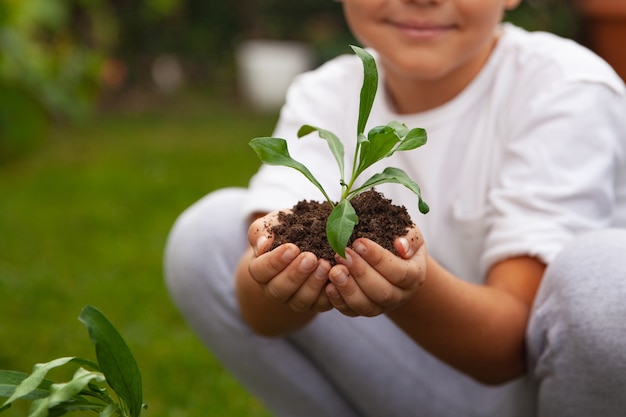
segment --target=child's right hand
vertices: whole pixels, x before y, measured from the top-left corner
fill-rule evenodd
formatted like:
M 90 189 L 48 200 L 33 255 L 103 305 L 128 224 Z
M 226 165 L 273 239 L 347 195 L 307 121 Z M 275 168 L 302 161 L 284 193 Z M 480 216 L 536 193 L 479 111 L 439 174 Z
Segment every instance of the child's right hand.
M 327 260 L 319 259 L 311 252 L 301 252 L 297 246 L 291 243 L 283 244 L 270 251 L 273 241 L 269 228 L 277 222 L 278 212 L 273 212 L 255 220 L 251 225 L 248 231 L 248 240 L 253 249 L 253 255 L 248 264 L 248 270 L 251 277 L 263 290 L 267 298 L 289 306 L 294 312 L 320 312 L 330 310 L 332 306 L 324 290 L 328 282 L 328 276 L 331 266 Z

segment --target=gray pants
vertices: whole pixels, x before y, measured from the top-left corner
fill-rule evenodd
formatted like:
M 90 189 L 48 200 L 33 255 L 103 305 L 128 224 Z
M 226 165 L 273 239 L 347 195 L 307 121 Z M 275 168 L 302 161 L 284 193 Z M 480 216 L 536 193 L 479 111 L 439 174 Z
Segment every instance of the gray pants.
M 246 190 L 230 188 L 211 193 L 183 213 L 172 228 L 165 254 L 165 276 L 172 298 L 191 327 L 215 356 L 242 384 L 277 416 L 286 417 L 407 417 L 536 416 L 547 417 L 570 416 L 626 416 L 626 230 L 609 229 L 582 236 L 565 248 L 547 270 L 535 304 L 527 335 L 529 359 L 528 377 L 499 387 L 486 387 L 457 372 L 425 352 L 384 316 L 373 318 L 348 318 L 334 311 L 322 314 L 305 328 L 286 338 L 266 338 L 253 334 L 239 316 L 234 288 L 234 268 L 247 245 L 247 225 L 239 209 Z

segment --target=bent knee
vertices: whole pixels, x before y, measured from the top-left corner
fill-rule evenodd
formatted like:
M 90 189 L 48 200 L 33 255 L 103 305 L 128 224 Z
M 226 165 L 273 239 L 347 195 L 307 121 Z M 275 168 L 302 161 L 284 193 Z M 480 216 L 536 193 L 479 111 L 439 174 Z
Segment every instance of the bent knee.
M 175 221 L 168 236 L 164 253 L 164 273 L 167 284 L 170 289 L 175 289 L 182 286 L 186 288 L 196 281 L 206 279 L 209 274 L 226 274 L 233 271 L 236 263 L 246 247 L 246 224 L 240 209 L 245 195 L 245 189 L 237 188 L 227 188 L 210 193 L 183 212 Z
M 623 259 L 626 248 L 626 230 L 608 229 L 585 234 L 574 240 L 561 251 L 547 269 L 537 296 L 529 324 L 528 339 L 531 355 L 537 357 L 546 349 L 551 349 L 558 345 L 560 349 L 572 348 L 571 354 L 575 356 L 583 355 L 591 357 L 608 347 L 614 348 L 612 341 L 626 339 L 626 327 L 624 320 L 626 309 L 626 263 Z
M 563 248 L 547 268 L 542 285 L 547 291 L 552 292 L 552 296 L 563 297 L 583 292 L 587 297 L 592 296 L 597 293 L 603 297 L 617 290 L 626 288 L 626 263 L 623 256 L 626 252 L 626 229 L 606 229 L 588 233 L 580 236 Z

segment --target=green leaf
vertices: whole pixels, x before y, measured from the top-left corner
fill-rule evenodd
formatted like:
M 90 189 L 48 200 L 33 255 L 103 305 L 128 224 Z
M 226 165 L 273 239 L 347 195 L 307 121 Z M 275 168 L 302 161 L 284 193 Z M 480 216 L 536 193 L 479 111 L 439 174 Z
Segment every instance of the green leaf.
M 363 133 L 372 108 L 378 85 L 378 74 L 375 61 L 372 55 L 364 49 L 356 46 L 351 46 L 356 55 L 360 58 L 363 64 L 364 74 L 364 78 L 360 95 L 360 104 L 357 131 L 357 135 Z
M 333 205 L 331 200 L 322 186 L 308 169 L 301 163 L 293 159 L 289 153 L 286 140 L 281 138 L 263 137 L 251 139 L 249 144 L 257 154 L 257 155 L 262 162 L 269 165 L 284 166 L 295 169 L 302 173 L 306 178 L 320 190 L 328 202 Z
M 33 401 L 30 408 L 28 417 L 48 417 L 48 413 L 47 398 L 44 398 Z
M 75 373 L 71 381 L 66 383 L 52 384 L 49 396 L 40 400 L 34 401 L 29 417 L 44 417 L 48 416 L 48 411 L 56 407 L 58 412 L 57 415 L 62 415 L 61 411 L 65 411 L 66 406 L 76 409 L 82 409 L 91 408 L 95 405 L 101 410 L 105 405 L 86 402 L 82 398 L 77 396 L 91 381 L 104 382 L 105 380 L 104 376 L 99 372 L 88 371 L 83 368 L 79 368 Z M 80 408 L 78 403 L 81 403 Z
M 414 128 L 409 131 L 401 142 L 398 146 L 395 151 L 405 151 L 415 149 L 424 145 L 427 141 L 427 135 L 426 131 L 422 128 Z
M 398 137 L 403 138 L 409 133 L 409 128 L 404 124 L 396 121 L 392 121 L 386 124 L 388 126 L 394 130 L 398 136 Z
M 418 204 L 419 211 L 424 214 L 428 213 L 429 208 L 425 201 L 423 201 L 420 188 L 417 183 L 410 179 L 406 173 L 400 169 L 391 167 L 387 167 L 382 172 L 374 175 L 358 188 L 352 191 L 348 197 L 351 198 L 363 191 L 384 183 L 395 183 L 403 185 L 409 189 L 415 194 L 417 195 L 419 201 Z
M 359 220 L 355 210 L 348 200 L 341 200 L 331 212 L 328 218 L 326 226 L 326 232 L 328 241 L 332 249 L 341 256 L 345 258 L 345 249 L 355 227 L 358 223 Z
M 51 362 L 36 364 L 34 367 L 32 374 L 23 379 L 21 383 L 16 387 L 13 393 L 3 405 L 3 406 L 11 403 L 18 399 L 28 397 L 40 387 L 46 375 L 50 370 L 64 365 L 77 359 L 74 357 L 64 357 L 49 361 Z
M 68 401 L 78 394 L 84 389 L 93 381 L 100 383 L 105 382 L 105 377 L 101 372 L 88 371 L 81 367 L 74 374 L 70 382 L 53 384 L 51 387 L 51 393 L 49 397 L 49 407 Z
M 87 328 L 90 337 L 95 346 L 96 354 L 101 370 L 110 386 L 126 404 L 132 417 L 139 417 L 142 407 L 142 383 L 140 371 L 133 355 L 122 337 L 102 313 L 94 307 L 87 306 L 80 312 L 79 319 Z
M 344 163 L 345 155 L 343 143 L 341 141 L 335 134 L 327 130 L 318 128 L 308 125 L 303 125 L 299 130 L 297 134 L 299 138 L 301 138 L 313 132 L 317 131 L 320 138 L 326 140 L 333 155 L 338 165 L 342 181 L 344 178 Z
M 119 408 L 116 404 L 108 404 L 107 407 L 100 412 L 99 417 L 110 417 L 115 415 L 115 414 Z
M 103 404 L 77 399 L 69 402 L 63 403 L 49 409 L 48 410 L 48 417 L 59 417 L 64 415 L 70 413 L 77 411 L 90 411 L 98 413 L 102 416 L 102 412 L 105 408 L 105 405 Z M 107 408 L 112 405 L 116 409 L 120 409 L 114 404 L 110 404 Z M 124 414 L 119 414 L 122 416 Z
M 359 158 L 359 164 L 356 173 L 358 175 L 375 163 L 389 155 L 392 150 L 400 140 L 394 129 L 388 126 L 377 126 L 369 131 L 368 136 L 368 140 L 361 143 Z
M 29 375 L 29 374 L 21 372 L 4 370 L 0 370 L 0 397 L 9 398 L 13 395 L 16 389 Z M 21 399 L 28 400 L 32 400 L 45 397 L 49 394 L 49 389 L 52 382 L 47 380 L 42 380 L 40 384 L 35 389 L 20 397 Z

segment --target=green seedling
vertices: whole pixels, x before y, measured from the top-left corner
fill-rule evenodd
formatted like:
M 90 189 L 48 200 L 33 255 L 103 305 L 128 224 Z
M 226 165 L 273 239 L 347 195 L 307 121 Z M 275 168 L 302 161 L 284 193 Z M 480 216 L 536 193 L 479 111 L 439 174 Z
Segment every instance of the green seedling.
M 33 417 L 59 416 L 78 411 L 93 411 L 101 417 L 119 416 L 124 417 L 138 417 L 145 406 L 142 402 L 142 384 L 140 372 L 132 353 L 119 333 L 100 311 L 88 305 L 80 313 L 79 320 L 86 326 L 90 337 L 95 346 L 97 362 L 77 357 L 64 357 L 35 365 L 31 374 L 16 371 L 0 370 L 0 398 L 5 397 L 6 401 L 0 405 L 0 413 L 10 408 L 13 403 L 18 400 L 32 401 L 28 416 Z M 45 378 L 49 371 L 67 365 L 79 366 L 71 380 L 63 383 L 55 383 Z M 111 393 L 103 384 L 110 386 Z
M 398 168 L 388 167 L 368 179 L 357 187 L 356 181 L 365 170 L 377 162 L 392 155 L 396 152 L 415 149 L 425 144 L 427 140 L 426 130 L 419 128 L 409 129 L 406 125 L 393 121 L 385 125 L 372 128 L 366 135 L 364 131 L 373 105 L 378 85 L 378 73 L 374 57 L 364 49 L 352 45 L 353 50 L 362 62 L 364 70 L 364 79 L 360 94 L 360 102 L 358 120 L 356 150 L 350 176 L 345 176 L 344 147 L 340 139 L 333 133 L 328 130 L 304 124 L 297 133 L 298 139 L 317 131 L 318 136 L 327 142 L 339 168 L 340 173 L 341 199 L 336 203 L 332 201 L 323 187 L 307 167 L 290 156 L 286 140 L 281 138 L 263 137 L 252 139 L 249 143 L 263 163 L 294 168 L 300 172 L 319 189 L 332 208 L 326 224 L 326 233 L 328 241 L 333 250 L 341 256 L 345 258 L 345 248 L 359 220 L 350 200 L 359 194 L 383 183 L 395 183 L 403 185 L 417 195 L 419 212 L 426 214 L 429 210 L 428 205 L 423 201 L 418 184 L 409 178 L 405 172 Z

